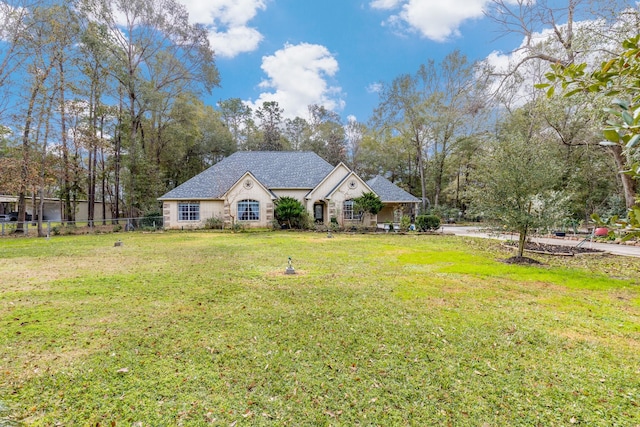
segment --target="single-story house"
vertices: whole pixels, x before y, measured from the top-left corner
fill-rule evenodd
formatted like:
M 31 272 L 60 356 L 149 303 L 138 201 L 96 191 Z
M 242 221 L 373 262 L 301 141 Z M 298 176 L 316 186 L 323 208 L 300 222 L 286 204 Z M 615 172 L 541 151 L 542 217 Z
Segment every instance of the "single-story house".
M 163 203 L 164 227 L 172 229 L 204 227 L 209 218 L 216 218 L 227 226 L 238 223 L 252 227 L 268 227 L 273 223 L 275 203 L 278 198 L 286 196 L 293 197 L 301 202 L 315 222 L 327 225 L 334 219 L 341 226 L 356 224 L 374 226 L 382 218 L 386 221 L 395 220 L 400 212 L 413 215 L 420 200 L 382 177 L 378 177 L 366 182 L 343 163 L 333 166 L 313 152 L 251 151 L 238 151 L 165 194 L 158 199 Z M 353 199 L 367 192 L 378 194 L 385 207 L 378 217 L 366 218 L 366 224 L 353 208 Z

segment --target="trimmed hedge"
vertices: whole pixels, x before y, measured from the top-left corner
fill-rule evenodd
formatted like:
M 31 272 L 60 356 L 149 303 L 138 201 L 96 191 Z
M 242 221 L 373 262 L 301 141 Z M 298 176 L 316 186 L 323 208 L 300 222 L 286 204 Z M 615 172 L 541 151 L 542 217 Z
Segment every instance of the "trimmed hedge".
M 420 231 L 426 231 L 437 230 L 440 226 L 441 221 L 439 217 L 435 215 L 418 215 L 415 220 L 416 228 Z

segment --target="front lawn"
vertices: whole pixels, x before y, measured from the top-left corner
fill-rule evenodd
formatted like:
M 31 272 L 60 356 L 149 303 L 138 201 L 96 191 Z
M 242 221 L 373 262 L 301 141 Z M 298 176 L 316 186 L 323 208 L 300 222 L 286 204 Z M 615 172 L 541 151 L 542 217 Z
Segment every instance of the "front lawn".
M 522 426 L 628 426 L 640 423 L 640 259 L 596 255 L 554 258 L 536 254 L 543 266 L 508 265 L 499 261 L 513 254 L 495 241 L 434 235 L 365 235 L 280 232 L 249 233 L 179 232 L 53 237 L 49 239 L 0 239 L 0 425 L 95 425 L 106 426 L 241 425 Z M 298 274 L 284 275 L 289 255 Z

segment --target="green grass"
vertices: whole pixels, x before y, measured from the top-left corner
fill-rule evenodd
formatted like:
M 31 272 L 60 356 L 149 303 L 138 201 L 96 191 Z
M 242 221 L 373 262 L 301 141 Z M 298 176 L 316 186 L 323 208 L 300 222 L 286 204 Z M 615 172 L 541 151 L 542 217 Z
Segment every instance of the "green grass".
M 50 239 L 0 239 L 0 425 L 94 425 L 107 426 L 240 425 L 523 426 L 553 425 L 624 426 L 640 425 L 640 259 L 606 256 L 552 257 L 536 256 L 543 266 L 520 266 L 501 263 L 512 254 L 496 242 L 434 235 L 336 235 L 331 240 L 321 233 L 217 233 L 195 232 L 54 237 Z M 298 275 L 283 275 L 290 255 Z M 117 238 L 123 239 L 123 247 L 113 247 Z

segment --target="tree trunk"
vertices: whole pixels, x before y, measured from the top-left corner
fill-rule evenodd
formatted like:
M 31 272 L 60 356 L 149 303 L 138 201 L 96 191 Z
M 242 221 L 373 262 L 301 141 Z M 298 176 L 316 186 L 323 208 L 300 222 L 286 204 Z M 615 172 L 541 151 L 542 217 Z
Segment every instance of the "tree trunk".
M 519 258 L 523 257 L 524 250 L 527 234 L 528 229 L 526 226 L 519 234 L 519 238 L 518 251 L 517 255 Z
M 422 209 L 421 213 L 425 212 L 427 208 L 426 183 L 425 177 L 424 164 L 422 150 L 422 144 L 419 135 L 416 134 L 415 137 L 417 161 L 417 166 L 420 178 L 421 191 L 422 201 Z
M 106 168 L 104 156 L 104 114 L 102 114 L 100 120 L 100 156 L 101 178 L 101 191 L 102 213 L 102 225 L 106 225 L 106 179 L 107 181 L 106 172 Z
M 440 156 L 436 156 L 437 162 L 437 166 L 435 180 L 434 206 L 439 206 L 440 202 L 439 199 L 442 189 L 442 184 L 444 172 L 445 155 L 441 154 Z
M 117 129 L 116 133 L 114 151 L 114 183 L 113 218 L 116 219 L 120 218 L 120 178 L 122 163 L 121 155 L 122 147 L 122 129 L 123 99 L 122 91 L 119 91 L 120 98 L 119 100 Z
M 24 224 L 26 216 L 26 198 L 27 184 L 29 177 L 28 167 L 29 163 L 29 149 L 30 133 L 33 117 L 33 112 L 38 94 L 42 83 L 36 78 L 29 100 L 22 139 L 22 151 L 21 180 L 18 197 L 18 215 L 15 233 L 24 233 Z
M 63 164 L 63 181 L 62 188 L 63 210 L 63 220 L 73 220 L 73 215 L 71 209 L 70 183 L 68 146 L 66 122 L 66 106 L 64 86 L 64 67 L 61 61 L 59 65 L 60 71 L 60 98 L 59 96 L 60 105 L 61 137 Z
M 626 206 L 628 209 L 634 206 L 636 202 L 636 183 L 633 178 L 633 177 L 624 173 L 619 173 L 622 184 Z M 610 147 L 610 150 L 613 155 L 616 165 L 619 171 L 625 171 L 628 167 L 628 162 L 621 146 L 617 145 Z
M 87 135 L 87 139 L 89 142 L 87 149 L 88 153 L 87 172 L 87 199 L 88 204 L 87 209 L 87 218 L 89 227 L 93 227 L 95 203 L 95 198 L 94 194 L 95 190 L 94 176 L 95 172 L 93 168 L 94 164 L 94 154 L 96 125 L 96 106 L 94 101 L 95 97 L 95 84 L 92 80 L 89 98 L 89 135 Z
M 518 253 L 517 257 L 522 258 L 524 253 L 524 249 L 527 237 L 529 225 L 525 225 L 519 232 L 519 238 Z M 532 203 L 530 200 L 528 207 L 528 215 L 530 215 L 532 207 Z
M 40 173 L 40 180 L 38 192 L 38 197 L 39 199 L 37 211 L 37 229 L 38 237 L 47 237 L 43 229 L 44 205 L 44 189 L 46 181 L 46 164 L 47 156 L 48 140 L 50 129 L 52 107 L 55 99 L 55 95 L 53 92 L 49 97 L 46 109 L 46 114 L 45 129 L 42 146 Z M 34 206 L 33 213 L 35 214 L 36 210 Z

